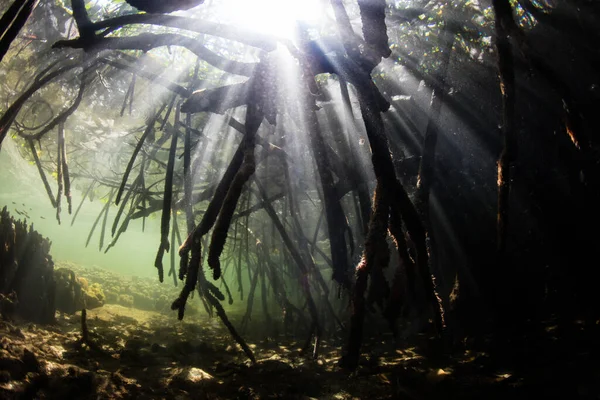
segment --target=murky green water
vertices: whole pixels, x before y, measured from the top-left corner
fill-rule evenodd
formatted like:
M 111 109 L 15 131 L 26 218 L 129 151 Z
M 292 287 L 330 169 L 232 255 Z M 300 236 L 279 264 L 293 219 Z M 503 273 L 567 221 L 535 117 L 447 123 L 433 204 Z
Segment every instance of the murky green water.
M 146 222 L 145 233 L 142 233 L 141 220 L 132 221 L 128 229 L 107 253 L 98 250 L 100 227 L 97 228 L 87 248 L 85 245 L 91 226 L 104 205 L 100 199 L 96 199 L 92 202 L 86 200 L 73 226 L 71 226 L 72 215 L 68 215 L 65 204 L 61 216 L 63 224 L 59 225 L 55 217 L 56 211 L 51 205 L 36 167 L 20 157 L 16 142 L 8 138 L 3 142 L 0 154 L 0 206 L 6 205 L 15 218 L 25 218 L 34 225 L 35 229 L 52 241 L 51 254 L 56 261 L 69 261 L 88 266 L 97 266 L 129 275 L 148 276 L 155 277 L 154 259 L 159 241 L 159 228 L 160 222 L 158 218 L 149 218 Z M 83 194 L 76 189 L 77 181 L 72 186 L 73 206 L 73 214 Z M 107 220 L 111 224 L 117 209 L 112 206 Z M 57 190 L 56 182 L 48 175 L 54 194 Z M 110 232 L 106 233 L 105 246 L 111 241 Z

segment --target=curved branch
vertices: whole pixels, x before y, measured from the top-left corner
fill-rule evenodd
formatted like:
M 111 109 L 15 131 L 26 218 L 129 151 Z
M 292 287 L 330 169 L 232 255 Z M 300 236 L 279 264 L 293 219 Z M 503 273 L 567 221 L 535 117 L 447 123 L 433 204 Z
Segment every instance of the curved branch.
M 247 104 L 250 83 L 248 81 L 242 83 L 223 86 L 212 89 L 204 89 L 193 92 L 181 106 L 181 113 L 196 113 L 210 111 L 218 114 L 222 114 L 229 109 Z
M 57 116 L 40 131 L 34 134 L 29 134 L 29 135 L 19 132 L 19 136 L 27 139 L 34 140 L 40 140 L 44 135 L 50 131 L 56 126 L 60 124 L 65 122 L 68 117 L 73 114 L 80 105 L 87 82 L 84 75 L 81 79 L 79 90 L 76 98 L 71 106 Z
M 147 79 L 154 83 L 162 86 L 187 99 L 192 93 L 191 91 L 175 83 L 163 78 L 156 74 L 136 68 L 133 66 L 117 61 L 101 58 L 100 62 L 107 64 L 116 68 L 122 69 L 134 73 Z
M 43 87 L 54 79 L 68 71 L 81 65 L 80 62 L 64 66 L 48 74 L 42 79 L 35 79 L 33 84 L 24 92 L 19 97 L 6 111 L 0 118 L 0 146 L 8 131 L 25 102 L 30 98 L 32 94 Z
M 185 10 L 196 7 L 199 5 L 204 3 L 204 0 L 180 0 L 160 1 L 138 0 L 126 0 L 127 3 L 139 10 L 148 13 L 168 13 Z
M 206 34 L 236 41 L 268 51 L 276 50 L 276 41 L 271 37 L 240 29 L 208 21 L 202 21 L 195 19 L 186 17 L 169 15 L 145 14 L 130 14 L 104 20 L 92 24 L 93 29 L 96 31 L 108 28 L 118 28 L 126 25 L 143 24 L 156 25 L 181 29 Z
M 114 50 L 141 50 L 145 52 L 157 47 L 168 46 L 179 46 L 187 49 L 211 65 L 226 72 L 244 76 L 250 76 L 256 64 L 234 61 L 223 58 L 200 43 L 195 39 L 177 34 L 153 34 L 148 33 L 135 36 L 125 37 L 95 38 L 93 42 L 86 41 L 81 38 L 57 41 L 52 47 L 55 48 L 80 48 L 87 51 L 93 48 L 95 51 L 107 49 Z
M 40 103 L 47 108 L 50 114 L 47 119 L 40 123 L 34 126 L 25 126 L 25 124 L 20 122 L 15 123 L 20 130 L 33 132 L 43 128 L 46 125 L 51 122 L 54 117 L 54 112 L 50 104 L 46 100 L 42 99 L 36 99 L 31 102 L 33 103 L 28 110 L 30 110 L 38 106 Z

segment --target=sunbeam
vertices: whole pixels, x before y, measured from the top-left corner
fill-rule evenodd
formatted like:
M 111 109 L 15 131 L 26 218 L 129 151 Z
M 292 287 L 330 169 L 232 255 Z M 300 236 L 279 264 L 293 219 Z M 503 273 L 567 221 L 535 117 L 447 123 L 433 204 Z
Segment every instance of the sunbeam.
M 600 310 L 597 293 L 600 271 L 594 263 L 600 238 L 600 93 L 598 83 L 600 2 L 587 0 L 64 0 L 0 0 L 0 384 L 0 398 L 232 398 L 382 399 L 387 398 L 526 398 L 534 392 L 543 397 L 598 398 Z
M 317 27 L 324 23 L 326 14 L 323 2 L 319 0 L 306 0 L 302 1 L 286 0 L 259 0 L 255 1 L 237 0 L 208 1 L 206 7 L 212 7 L 216 20 L 259 33 L 266 34 L 285 39 L 293 39 L 295 35 L 295 27 L 297 23 L 302 23 L 308 26 Z

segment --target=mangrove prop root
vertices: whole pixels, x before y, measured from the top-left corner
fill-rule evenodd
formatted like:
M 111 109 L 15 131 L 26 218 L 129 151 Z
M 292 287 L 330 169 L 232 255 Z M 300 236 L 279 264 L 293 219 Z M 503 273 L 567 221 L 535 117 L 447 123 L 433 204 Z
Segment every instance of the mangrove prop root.
M 92 226 L 88 235 L 85 246 L 86 247 L 88 246 L 91 239 L 98 223 L 106 211 L 110 206 L 110 202 L 112 199 L 114 192 L 115 191 L 111 189 L 109 196 L 109 200 L 103 207 L 98 216 L 92 225 Z
M 238 285 L 238 292 L 240 292 L 240 301 L 243 301 L 244 297 L 243 285 L 242 272 L 242 260 L 243 244 L 240 241 L 237 254 L 237 261 L 236 270 Z M 245 199 L 245 207 L 247 210 L 250 200 L 250 192 L 246 190 Z M 239 221 L 236 226 L 240 227 L 241 223 Z M 238 237 L 236 233 L 235 237 Z
M 391 212 L 402 216 L 408 234 L 414 244 L 416 259 L 417 270 L 423 283 L 433 314 L 433 324 L 438 336 L 442 333 L 443 325 L 443 310 L 435 289 L 434 276 L 430 273 L 429 266 L 425 230 L 416 208 L 409 197 L 405 189 L 395 175 L 395 169 L 392 161 L 383 123 L 381 112 L 377 109 L 376 100 L 370 91 L 360 90 L 359 95 L 360 107 L 372 151 L 372 161 L 375 174 L 386 187 L 386 191 L 395 200 L 390 203 Z
M 123 213 L 127 203 L 132 193 L 136 191 L 137 187 L 140 183 L 142 174 L 140 174 L 133 183 L 125 196 L 124 200 L 121 203 L 118 210 L 113 222 L 111 229 L 111 236 L 115 237 L 114 236 L 117 230 L 120 219 Z
M 256 359 L 252 351 L 241 336 L 238 333 L 235 328 L 229 320 L 226 314 L 224 309 L 218 300 L 210 293 L 205 293 L 205 296 L 210 305 L 215 308 L 217 314 L 221 320 L 227 328 L 234 339 L 242 348 L 244 352 L 253 364 L 256 364 Z
M 248 323 L 251 319 L 252 309 L 253 309 L 254 297 L 258 282 L 259 274 L 259 265 L 257 264 L 252 278 L 250 287 L 247 299 L 247 308 L 245 313 L 242 319 L 242 330 L 245 331 Z M 249 271 L 250 271 L 249 265 L 248 267 Z
M 325 207 L 325 213 L 330 243 L 332 263 L 334 268 L 333 275 L 333 279 L 342 285 L 349 288 L 350 284 L 348 273 L 347 243 L 344 235 L 346 223 L 346 218 L 334 183 L 334 179 L 331 170 L 331 164 L 326 153 L 326 147 L 315 111 L 307 106 L 306 113 L 308 120 L 308 127 L 311 143 L 321 182 Z
M 312 323 L 316 326 L 316 330 L 318 337 L 321 333 L 321 329 L 318 317 L 318 311 L 310 290 L 309 281 L 308 279 L 309 271 L 298 250 L 287 233 L 277 214 L 271 205 L 265 202 L 265 209 L 279 233 L 297 268 L 298 275 L 300 279 L 300 286 L 306 298 L 306 302 L 312 319 Z M 260 194 L 263 199 L 267 199 L 267 194 L 259 180 L 255 178 L 254 181 L 258 189 Z
M 312 358 L 316 360 L 319 355 L 320 341 L 320 336 L 317 331 L 317 327 L 314 323 L 310 329 L 306 340 L 303 346 L 300 351 L 300 354 L 304 356 L 310 347 L 314 335 L 314 342 L 312 352 Z
M 228 300 L 228 304 L 231 305 L 233 304 L 233 298 L 229 287 L 226 281 L 222 275 L 221 279 L 226 291 Z
M 271 260 L 268 250 L 263 246 L 258 247 L 259 251 L 263 252 L 258 254 L 265 260 L 265 264 L 266 272 L 277 301 L 281 308 L 284 314 L 284 330 L 288 331 L 285 323 L 289 322 L 292 313 L 296 313 L 303 322 L 306 322 L 303 313 L 289 301 L 286 295 L 285 288 L 280 278 L 277 265 Z
M 104 213 L 101 229 L 101 231 L 99 243 L 99 251 L 101 251 L 104 246 L 104 242 L 106 230 L 106 226 L 107 224 L 110 206 L 110 205 L 114 191 L 111 191 L 111 194 L 108 202 L 104 208 L 103 211 L 103 215 Z
M 217 286 L 212 283 L 205 280 L 204 282 L 205 290 L 206 290 L 212 294 L 210 295 L 212 295 L 220 301 L 224 301 L 225 300 L 225 296 L 224 295 Z
M 53 207 L 55 208 L 57 207 L 56 200 L 53 194 L 45 173 L 42 167 L 41 162 L 37 153 L 34 142 L 32 139 L 27 140 L 27 141 L 39 173 L 45 188 Z
M 84 344 L 88 346 L 91 349 L 99 352 L 103 352 L 102 348 L 94 341 L 90 338 L 87 322 L 87 311 L 84 307 L 81 312 L 81 329 L 82 337 L 78 340 L 77 345 L 80 346 Z
M 178 319 L 182 320 L 184 316 L 186 304 L 190 294 L 192 293 L 196 286 L 200 272 L 202 255 L 202 244 L 200 239 L 198 242 L 192 249 L 190 258 L 188 260 L 188 253 L 181 254 L 180 267 L 180 272 L 183 268 L 187 269 L 192 266 L 187 275 L 185 284 L 178 298 L 172 303 L 171 308 L 173 310 L 178 310 Z
M 180 261 L 179 265 L 178 278 L 183 281 L 188 273 L 188 269 L 189 263 L 188 255 L 187 253 L 181 256 L 180 257 Z
M 243 140 L 244 148 L 244 158 L 241 166 L 234 178 L 225 198 L 222 206 L 212 234 L 208 255 L 208 263 L 213 272 L 213 279 L 218 279 L 221 275 L 219 258 L 223 250 L 232 218 L 244 185 L 255 171 L 256 165 L 254 152 L 256 134 L 264 116 L 257 105 L 248 105 L 247 111 L 245 128 L 246 132 Z
M 315 338 L 313 349 L 312 358 L 316 360 L 319 356 L 319 350 L 320 346 L 321 338 L 318 334 Z
M 179 247 L 182 243 L 182 241 L 179 229 L 177 217 L 175 212 L 173 215 L 173 220 L 172 231 L 173 229 L 171 240 L 173 247 L 176 239 Z M 171 253 L 171 270 L 169 274 L 173 276 L 174 284 L 177 288 L 178 284 L 177 283 L 177 278 L 182 272 L 180 267 L 179 274 L 176 274 L 175 264 L 175 260 L 176 254 L 174 250 Z M 181 263 L 180 266 L 181 268 Z M 184 278 L 179 278 L 182 279 Z
M 303 345 L 301 348 L 300 353 L 302 355 L 306 354 L 306 353 L 310 347 L 311 342 L 315 332 L 315 327 L 316 327 L 315 323 L 312 323 L 310 327 L 308 336 Z
M 324 280 L 320 270 L 316 266 L 312 260 L 312 254 L 316 249 L 328 263 L 329 265 L 333 267 L 333 263 L 328 259 L 327 255 L 320 250 L 316 244 L 316 242 L 320 224 L 323 218 L 325 210 L 321 208 L 321 211 L 315 232 L 313 237 L 313 241 L 310 243 L 302 231 L 301 224 L 296 211 L 298 209 L 297 200 L 292 190 L 291 185 L 288 184 L 289 209 L 289 213 L 292 219 L 296 233 L 301 240 L 299 240 L 299 244 L 301 251 L 305 254 L 310 272 L 318 282 L 323 292 L 323 302 L 325 306 L 338 325 L 343 328 L 343 324 L 335 313 L 331 304 L 328 298 L 329 294 L 329 288 Z M 264 252 L 265 256 L 268 260 L 268 252 Z M 309 244 L 311 245 L 312 250 L 307 249 Z M 286 180 L 289 182 L 288 176 L 286 172 Z
M 64 194 L 67 201 L 68 209 L 68 213 L 71 214 L 72 212 L 72 199 L 70 185 L 70 179 L 67 158 L 66 145 L 64 129 L 64 122 L 59 125 L 59 132 L 63 131 L 61 135 L 62 139 L 60 143 L 60 148 L 62 168 L 62 175 L 64 186 Z
M 287 162 L 284 170 L 286 182 L 288 182 L 286 190 L 289 201 L 289 214 L 292 220 L 296 235 L 300 238 L 299 243 L 300 250 L 304 255 L 308 263 L 308 268 L 314 276 L 321 287 L 326 297 L 329 295 L 329 288 L 327 284 L 324 280 L 321 273 L 315 265 L 312 258 L 315 249 L 319 250 L 316 244 L 318 234 L 323 217 L 325 212 L 325 208 L 321 208 L 321 210 L 313 238 L 313 241 L 309 243 L 308 238 L 304 234 L 297 210 L 299 210 L 297 199 L 290 183 L 291 181 L 288 171 Z M 326 254 L 322 253 L 323 257 L 333 269 L 333 263 Z M 312 251 L 307 247 L 310 243 Z
M 241 142 L 226 171 L 214 192 L 213 197 L 206 210 L 201 220 L 192 233 L 191 232 L 179 249 L 180 263 L 179 277 L 182 281 L 185 275 L 186 282 L 178 298 L 173 302 L 171 308 L 178 311 L 178 318 L 183 319 L 185 306 L 189 296 L 196 286 L 201 266 L 201 246 L 202 238 L 212 227 L 217 217 L 219 209 L 234 178 L 242 163 L 244 156 L 244 142 Z
M 122 181 L 117 194 L 115 202 L 118 206 L 118 202 L 119 203 L 126 184 L 130 173 L 134 165 L 137 156 L 146 140 L 150 135 L 154 133 L 154 126 L 157 120 L 167 104 L 163 104 L 162 108 L 150 119 L 146 128 L 140 139 L 138 140 L 135 148 L 130 159 L 123 175 Z
M 130 220 L 132 219 L 136 209 L 144 197 L 143 191 L 133 199 L 129 208 L 129 211 L 125 217 L 115 236 L 109 245 L 105 249 L 104 253 L 107 253 L 117 242 L 121 234 L 125 232 L 128 226 Z
M 211 318 L 213 317 L 213 309 L 207 301 L 204 295 L 205 288 L 202 283 L 199 282 L 199 284 L 197 288 L 197 291 L 199 295 L 200 300 L 208 316 Z M 200 278 L 202 278 L 202 282 L 203 282 L 207 281 L 201 276 Z
M 58 147 L 57 152 L 57 182 L 58 190 L 57 188 L 56 209 L 56 218 L 59 224 L 61 223 L 60 217 L 61 207 L 61 201 L 63 189 L 62 165 L 62 148 L 64 145 L 64 128 L 63 123 L 59 124 L 57 140 Z
M 346 352 L 340 360 L 340 366 L 352 370 L 358 366 L 363 330 L 363 325 L 365 310 L 365 299 L 364 295 L 367 288 L 368 276 L 376 269 L 382 269 L 389 261 L 389 251 L 386 240 L 388 227 L 389 199 L 382 181 L 378 179 L 374 197 L 374 208 L 372 213 L 362 258 L 356 269 L 356 280 L 352 297 L 352 311 L 350 331 L 350 335 Z
M 370 269 L 370 275 L 371 283 L 368 290 L 367 299 L 367 305 L 370 307 L 377 305 L 381 311 L 385 311 L 385 302 L 389 299 L 390 293 L 390 288 L 382 270 L 387 266 L 387 261 L 386 263 L 377 265 L 377 268 Z M 386 251 L 388 255 L 387 259 L 389 260 L 389 252 Z
M 177 280 L 177 277 L 175 265 L 175 257 L 176 259 L 175 251 L 171 251 L 170 258 L 170 265 L 169 276 L 172 276 L 175 288 L 176 287 L 178 286 Z M 173 216 L 171 236 L 171 242 L 173 247 L 176 239 L 176 232 L 177 226 L 176 222 L 177 218 L 175 212 L 173 212 Z
M 71 222 L 71 226 L 73 225 L 85 201 L 85 200 L 89 195 L 91 191 L 95 185 L 97 181 L 93 180 L 86 190 L 74 214 Z
M 502 98 L 503 113 L 502 132 L 504 139 L 504 148 L 497 163 L 498 171 L 497 179 L 498 193 L 497 230 L 497 247 L 500 254 L 506 250 L 507 228 L 509 215 L 510 175 L 510 164 L 514 159 L 516 152 L 515 109 L 515 76 L 513 64 L 513 55 L 509 38 L 510 26 L 514 23 L 510 3 L 506 0 L 493 0 L 492 3 L 494 8 L 496 36 L 495 45 L 498 56 L 498 68 Z
M 389 301 L 384 313 L 393 331 L 395 330 L 395 322 L 400 314 L 404 294 L 406 291 L 406 297 L 415 300 L 415 273 L 416 267 L 414 261 L 410 256 L 402 228 L 402 223 L 401 216 L 396 212 L 391 212 L 390 216 L 389 231 L 394 241 L 395 246 L 399 256 L 399 263 L 394 274 Z
M 165 251 L 169 252 L 170 246 L 168 238 L 173 190 L 173 179 L 175 159 L 177 147 L 177 142 L 178 132 L 173 129 L 171 144 L 169 154 L 165 180 L 163 200 L 163 207 L 161 219 L 161 240 L 155 262 L 155 267 L 158 269 L 159 279 L 162 283 L 164 278 L 164 273 L 162 261 L 163 255 Z M 179 104 L 176 107 L 176 123 L 179 119 Z
M 89 340 L 89 332 L 87 324 L 87 310 L 84 308 L 81 313 L 81 323 L 82 341 L 87 343 Z
M 191 173 L 191 135 L 192 131 L 190 127 L 191 125 L 191 114 L 186 114 L 186 128 L 184 142 L 184 199 L 186 219 L 187 233 L 188 235 L 193 231 L 194 225 L 193 207 L 192 200 L 192 193 L 193 185 Z M 197 67 L 195 70 L 195 75 L 197 75 L 198 69 Z M 198 62 L 195 66 L 198 67 Z

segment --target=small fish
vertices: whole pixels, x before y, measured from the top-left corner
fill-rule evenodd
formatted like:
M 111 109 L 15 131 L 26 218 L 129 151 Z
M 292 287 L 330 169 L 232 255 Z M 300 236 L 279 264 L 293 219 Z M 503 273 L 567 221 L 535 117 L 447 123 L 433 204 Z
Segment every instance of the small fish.
M 15 208 L 16 213 L 30 219 L 30 217 L 27 212 L 16 209 Z
M 41 216 L 39 217 L 42 219 L 47 219 L 45 217 Z

